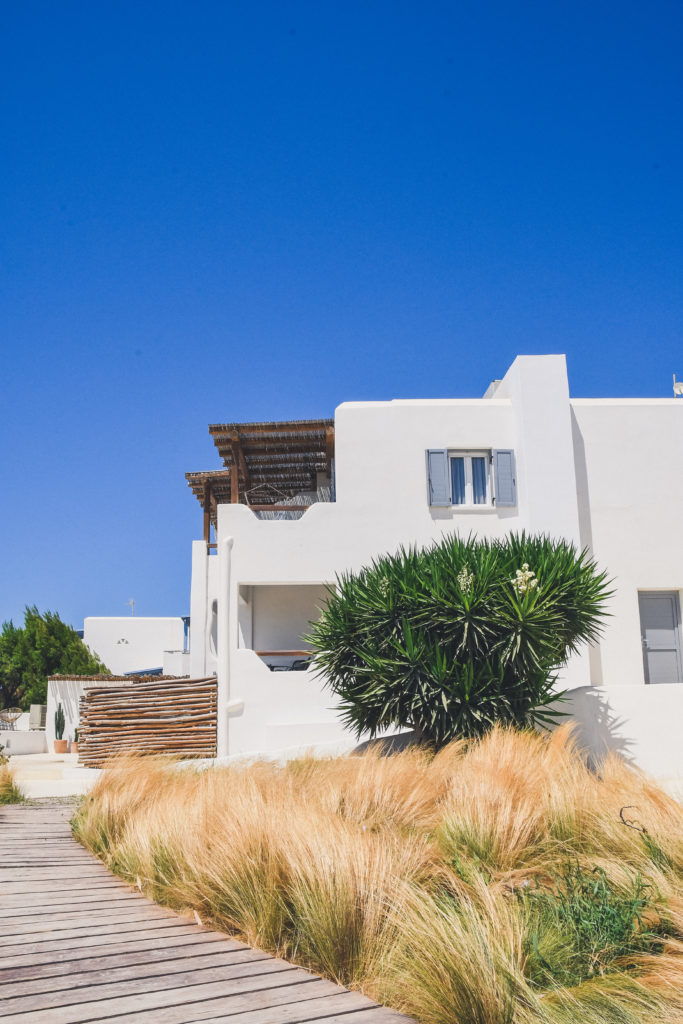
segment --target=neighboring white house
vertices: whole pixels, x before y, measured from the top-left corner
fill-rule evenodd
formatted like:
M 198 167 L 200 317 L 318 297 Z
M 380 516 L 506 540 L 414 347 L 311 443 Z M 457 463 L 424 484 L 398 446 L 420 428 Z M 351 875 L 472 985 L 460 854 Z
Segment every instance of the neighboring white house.
M 188 672 L 187 657 L 183 660 L 183 653 L 187 648 L 185 620 L 181 617 L 152 617 L 126 616 L 122 617 L 88 617 L 84 619 L 83 641 L 115 676 L 134 673 L 143 675 L 151 671 L 163 671 L 168 674 L 184 675 Z
M 204 540 L 193 543 L 191 603 L 191 675 L 217 673 L 219 688 L 218 738 L 220 754 L 248 754 L 342 739 L 345 735 L 332 708 L 334 700 L 310 671 L 276 671 L 304 658 L 306 626 L 325 601 L 325 589 L 340 571 L 359 569 L 376 555 L 409 543 L 424 545 L 451 531 L 497 537 L 511 530 L 544 532 L 588 548 L 616 582 L 611 615 L 600 644 L 570 662 L 563 675 L 586 741 L 596 750 L 617 749 L 657 776 L 683 776 L 683 666 L 681 656 L 680 593 L 683 586 L 683 550 L 680 527 L 683 504 L 683 401 L 672 399 L 570 399 L 564 355 L 519 356 L 502 379 L 492 383 L 483 398 L 343 403 L 332 420 L 263 424 L 226 424 L 209 427 L 226 469 L 187 476 L 204 509 Z

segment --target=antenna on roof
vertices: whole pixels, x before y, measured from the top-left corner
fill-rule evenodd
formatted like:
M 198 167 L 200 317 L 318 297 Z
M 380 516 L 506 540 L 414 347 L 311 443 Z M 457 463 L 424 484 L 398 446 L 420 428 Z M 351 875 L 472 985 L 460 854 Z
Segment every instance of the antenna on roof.
M 131 599 L 125 603 L 131 607 L 131 615 L 134 616 L 135 599 Z
M 673 375 L 673 392 L 675 397 L 683 396 L 683 381 L 677 382 L 675 373 Z

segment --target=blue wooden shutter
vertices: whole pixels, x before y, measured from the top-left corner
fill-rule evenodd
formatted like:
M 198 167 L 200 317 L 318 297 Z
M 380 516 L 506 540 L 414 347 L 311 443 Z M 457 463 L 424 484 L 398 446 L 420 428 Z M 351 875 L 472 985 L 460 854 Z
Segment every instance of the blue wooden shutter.
M 428 498 L 430 506 L 451 506 L 450 484 L 448 470 L 448 459 L 447 450 L 430 450 L 426 451 L 428 479 Z
M 497 507 L 513 507 L 517 505 L 515 460 L 514 449 L 499 449 L 493 451 L 494 476 L 495 480 L 495 503 Z

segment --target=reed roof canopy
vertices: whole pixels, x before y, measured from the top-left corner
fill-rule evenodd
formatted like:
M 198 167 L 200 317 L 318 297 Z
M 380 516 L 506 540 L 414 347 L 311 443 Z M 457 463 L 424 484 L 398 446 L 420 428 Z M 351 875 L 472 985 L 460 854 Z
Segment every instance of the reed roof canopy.
M 316 420 L 213 424 L 208 428 L 225 468 L 220 470 L 186 473 L 188 484 L 204 509 L 206 537 L 209 523 L 216 527 L 217 504 L 240 502 L 255 508 L 276 507 L 278 498 L 285 500 L 306 492 L 316 492 L 319 473 L 331 476 L 334 453 L 334 419 Z

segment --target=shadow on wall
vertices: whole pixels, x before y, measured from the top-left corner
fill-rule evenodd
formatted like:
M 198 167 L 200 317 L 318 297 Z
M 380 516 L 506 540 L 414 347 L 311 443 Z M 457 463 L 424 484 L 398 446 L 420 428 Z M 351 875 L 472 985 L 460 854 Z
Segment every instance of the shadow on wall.
M 631 765 L 635 763 L 632 751 L 634 744 L 623 732 L 628 720 L 617 715 L 612 709 L 603 691 L 590 686 L 569 690 L 566 695 L 566 701 L 557 706 L 567 716 L 557 724 L 563 724 L 569 717 L 575 724 L 575 735 L 580 749 L 586 752 L 589 764 L 594 769 L 608 752 L 616 753 Z
M 556 709 L 564 712 L 564 717 L 557 722 L 558 726 L 572 719 L 575 726 L 575 736 L 580 750 L 584 751 L 589 765 L 594 771 L 607 753 L 614 752 L 631 765 L 635 763 L 631 749 L 635 744 L 622 732 L 628 721 L 617 715 L 611 708 L 602 690 L 587 686 L 568 691 L 566 701 L 556 705 Z M 382 754 L 390 756 L 420 742 L 415 732 L 412 731 L 363 741 L 352 750 L 351 754 L 361 754 L 371 749 L 379 749 Z
M 571 420 L 574 454 L 579 522 L 580 546 L 593 554 L 593 538 L 590 497 L 585 444 L 575 413 L 572 407 L 571 412 Z M 590 677 L 593 683 L 602 684 L 603 678 L 600 644 L 589 645 L 588 651 L 589 655 Z
M 390 756 L 401 752 L 414 745 L 420 745 L 420 741 L 416 732 L 412 731 L 386 736 L 380 736 L 370 740 L 363 741 L 351 750 L 350 754 L 355 755 L 359 755 L 363 754 L 369 750 L 378 750 L 383 756 Z

